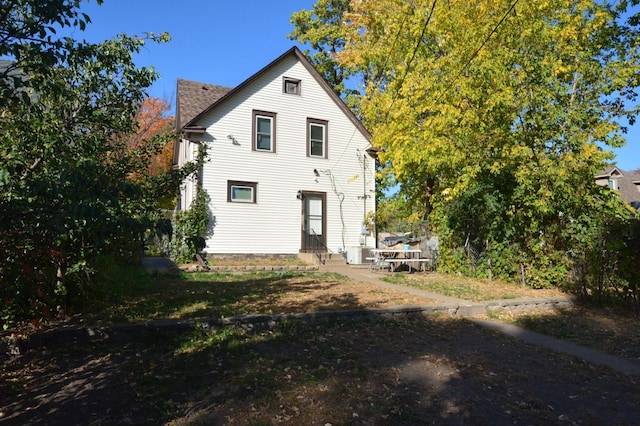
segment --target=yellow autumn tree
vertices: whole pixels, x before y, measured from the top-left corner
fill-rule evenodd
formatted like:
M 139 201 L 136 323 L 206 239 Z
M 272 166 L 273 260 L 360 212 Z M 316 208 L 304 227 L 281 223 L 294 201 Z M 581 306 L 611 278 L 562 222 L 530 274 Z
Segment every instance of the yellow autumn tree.
M 342 65 L 369 70 L 365 96 L 359 106 L 364 121 L 374 136 L 374 145 L 385 150 L 380 156 L 416 210 L 422 210 L 440 230 L 445 265 L 458 269 L 455 248 L 465 243 L 490 248 L 485 256 L 495 256 L 504 261 L 500 275 L 514 278 L 524 264 L 530 281 L 538 286 L 565 282 L 576 252 L 585 251 L 601 217 L 622 212 L 612 193 L 593 184 L 593 175 L 614 157 L 607 148 L 624 145 L 623 122 L 636 119 L 635 102 L 640 64 L 635 21 L 623 21 L 628 3 L 587 0 L 484 0 L 475 2 L 424 0 L 354 0 L 343 22 L 351 27 L 345 49 L 336 56 Z

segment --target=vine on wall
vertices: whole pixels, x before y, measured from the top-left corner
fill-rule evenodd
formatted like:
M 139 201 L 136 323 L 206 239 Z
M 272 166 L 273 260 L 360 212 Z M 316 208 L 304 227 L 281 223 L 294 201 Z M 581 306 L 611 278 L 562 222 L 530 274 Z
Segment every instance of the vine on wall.
M 177 263 L 189 263 L 195 261 L 195 256 L 203 250 L 206 244 L 205 236 L 206 238 L 209 221 L 209 211 L 208 207 L 209 197 L 205 190 L 200 188 L 189 210 L 183 211 L 176 211 L 173 225 L 174 231 L 172 245 L 172 256 Z

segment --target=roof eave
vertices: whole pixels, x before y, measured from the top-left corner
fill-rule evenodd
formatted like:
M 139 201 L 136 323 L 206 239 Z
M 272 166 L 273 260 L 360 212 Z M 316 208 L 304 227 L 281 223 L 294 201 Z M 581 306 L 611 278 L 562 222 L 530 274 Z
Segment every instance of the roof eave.
M 213 103 L 207 108 L 197 115 L 183 126 L 183 129 L 191 127 L 201 118 L 227 99 L 231 97 L 265 73 L 286 57 L 293 54 L 313 77 L 323 89 L 356 127 L 367 140 L 371 141 L 371 135 L 349 107 L 344 102 L 333 90 L 305 55 L 295 46 L 294 46 L 274 60 L 233 89 Z
M 295 46 L 290 49 L 271 62 L 260 70 L 241 83 L 226 94 L 217 100 L 204 110 L 188 122 L 186 123 L 184 127 L 190 126 L 198 121 L 198 120 L 227 99 L 231 97 L 255 80 L 263 74 L 268 70 L 274 66 L 285 57 L 291 54 L 294 50 L 298 50 Z
M 293 47 L 288 53 L 292 51 L 299 60 L 305 67 L 323 89 L 334 101 L 337 105 L 368 141 L 371 141 L 372 136 L 353 112 L 335 92 L 333 89 L 319 73 L 307 57 L 296 47 Z
M 185 125 L 181 130 L 182 133 L 200 134 L 204 134 L 206 130 L 207 129 L 203 126 L 191 126 Z

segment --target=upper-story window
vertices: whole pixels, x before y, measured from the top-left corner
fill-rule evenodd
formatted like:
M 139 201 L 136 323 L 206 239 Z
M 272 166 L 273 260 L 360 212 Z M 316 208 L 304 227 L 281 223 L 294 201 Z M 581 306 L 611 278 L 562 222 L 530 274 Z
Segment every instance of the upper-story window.
M 276 152 L 276 113 L 254 110 L 253 113 L 253 127 L 252 136 L 253 140 L 252 147 L 255 151 Z
M 285 77 L 283 79 L 283 93 L 298 95 L 302 94 L 301 93 L 301 81 L 302 80 Z
M 329 121 L 309 118 L 307 120 L 307 156 L 313 157 L 328 158 L 328 122 Z

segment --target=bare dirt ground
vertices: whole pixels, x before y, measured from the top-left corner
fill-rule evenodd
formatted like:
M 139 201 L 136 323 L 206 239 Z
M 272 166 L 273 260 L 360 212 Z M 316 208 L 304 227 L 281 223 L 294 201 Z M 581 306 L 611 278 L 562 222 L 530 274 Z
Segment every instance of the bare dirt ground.
M 425 424 L 478 425 L 534 424 L 635 425 L 640 417 L 640 384 L 637 377 L 627 376 L 499 335 L 461 319 L 439 318 L 403 321 L 341 322 L 319 325 L 290 324 L 258 333 L 226 332 L 211 334 L 201 331 L 199 335 L 142 335 L 126 341 L 107 340 L 95 343 L 36 350 L 3 363 L 0 407 L 2 424 L 151 424 L 256 425 L 277 424 L 300 425 L 421 425 Z
M 636 425 L 640 416 L 640 377 L 626 375 L 486 330 L 465 319 L 434 317 L 402 320 L 348 320 L 308 324 L 285 322 L 267 329 L 251 331 L 233 328 L 175 333 L 143 331 L 107 336 L 90 342 L 67 339 L 2 360 L 0 375 L 0 424 L 15 425 L 125 424 L 174 425 L 389 425 L 510 425 L 515 424 Z M 428 304 L 432 301 L 365 284 L 326 277 L 318 281 L 301 278 L 244 288 L 234 285 L 233 297 L 229 298 L 229 291 L 196 281 L 185 308 L 168 315 L 166 306 L 153 306 L 160 317 L 193 318 L 221 305 L 224 296 L 230 310 L 292 312 L 395 306 L 402 304 Z M 592 326 L 583 319 L 580 327 L 573 327 L 569 313 L 546 314 L 565 319 L 567 338 L 583 336 L 585 342 L 606 338 L 607 322 L 594 319 L 603 329 L 578 332 Z M 613 353 L 625 345 L 625 327 L 616 327 L 616 334 L 605 344 Z M 532 327 L 552 332 L 549 315 L 540 320 L 533 316 L 526 319 Z M 184 293 L 179 284 L 171 283 L 158 291 Z M 637 345 L 637 327 L 628 332 L 627 346 Z M 141 309 L 146 300 L 133 300 L 134 308 Z M 633 359 L 640 351 L 622 351 Z M 175 298 L 167 306 L 176 306 Z M 630 329 L 637 319 L 627 323 Z

